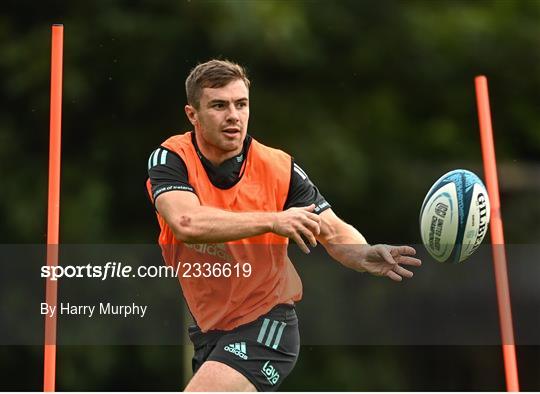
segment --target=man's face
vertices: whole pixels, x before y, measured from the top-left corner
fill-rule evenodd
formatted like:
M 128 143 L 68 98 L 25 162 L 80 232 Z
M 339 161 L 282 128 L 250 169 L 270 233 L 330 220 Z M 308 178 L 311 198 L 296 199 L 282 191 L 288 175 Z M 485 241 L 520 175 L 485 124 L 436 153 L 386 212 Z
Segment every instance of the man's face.
M 188 104 L 185 108 L 187 116 L 195 128 L 199 145 L 204 154 L 210 154 L 209 159 L 222 159 L 231 157 L 237 154 L 242 150 L 243 142 L 246 136 L 249 116 L 249 92 L 243 80 L 235 80 L 220 88 L 203 88 L 198 110 Z

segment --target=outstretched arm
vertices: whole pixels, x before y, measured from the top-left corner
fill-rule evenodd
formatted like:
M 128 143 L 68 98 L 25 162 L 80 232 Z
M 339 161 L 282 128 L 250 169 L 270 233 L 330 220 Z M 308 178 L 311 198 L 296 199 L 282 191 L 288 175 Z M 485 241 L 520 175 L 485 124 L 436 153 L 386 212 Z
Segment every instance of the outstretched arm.
M 291 208 L 282 212 L 232 212 L 216 208 L 201 205 L 197 196 L 193 193 L 185 191 L 171 191 L 157 196 L 155 203 L 156 209 L 165 220 L 178 240 L 188 243 L 211 243 L 232 241 L 271 232 L 290 238 L 297 242 L 304 252 L 309 253 L 309 249 L 301 238 L 306 238 L 312 246 L 316 245 L 315 237 L 320 231 L 320 217 L 313 213 L 314 205 L 300 208 Z
M 368 272 L 377 276 L 386 276 L 395 281 L 400 281 L 404 278 L 411 278 L 414 274 L 400 265 L 420 266 L 422 261 L 413 257 L 416 253 L 415 249 L 409 246 L 369 245 L 360 232 L 339 218 L 332 210 L 328 209 L 320 214 L 321 222 L 321 231 L 317 238 L 323 245 L 331 257 L 347 267 L 360 272 Z

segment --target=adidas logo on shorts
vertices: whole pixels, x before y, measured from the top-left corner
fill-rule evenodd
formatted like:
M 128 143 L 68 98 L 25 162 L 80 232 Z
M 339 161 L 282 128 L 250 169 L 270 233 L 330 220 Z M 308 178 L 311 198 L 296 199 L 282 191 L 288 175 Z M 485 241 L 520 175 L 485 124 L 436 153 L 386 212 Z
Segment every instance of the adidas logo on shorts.
M 248 360 L 246 344 L 245 342 L 239 342 L 241 343 L 237 343 L 226 345 L 224 348 L 225 351 L 232 353 L 245 360 Z

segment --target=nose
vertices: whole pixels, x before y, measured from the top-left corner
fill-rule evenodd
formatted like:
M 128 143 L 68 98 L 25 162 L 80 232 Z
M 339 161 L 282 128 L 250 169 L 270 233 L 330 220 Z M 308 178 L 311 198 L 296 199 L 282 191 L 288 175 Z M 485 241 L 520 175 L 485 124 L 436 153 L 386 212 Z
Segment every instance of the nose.
M 239 114 L 237 109 L 233 103 L 232 105 L 230 105 L 228 110 L 226 119 L 228 122 L 235 123 L 239 121 Z

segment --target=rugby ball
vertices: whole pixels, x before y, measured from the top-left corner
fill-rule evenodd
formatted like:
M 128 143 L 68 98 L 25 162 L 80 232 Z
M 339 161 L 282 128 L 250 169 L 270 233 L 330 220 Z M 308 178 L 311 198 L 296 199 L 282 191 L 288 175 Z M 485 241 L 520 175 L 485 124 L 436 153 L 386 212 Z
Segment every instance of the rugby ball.
M 486 188 L 478 176 L 468 170 L 458 169 L 447 173 L 437 180 L 428 192 L 423 202 L 420 212 L 420 226 L 422 242 L 429 253 L 434 259 L 440 262 L 451 262 L 456 263 L 464 261 L 478 248 L 487 232 L 490 215 L 490 204 Z

